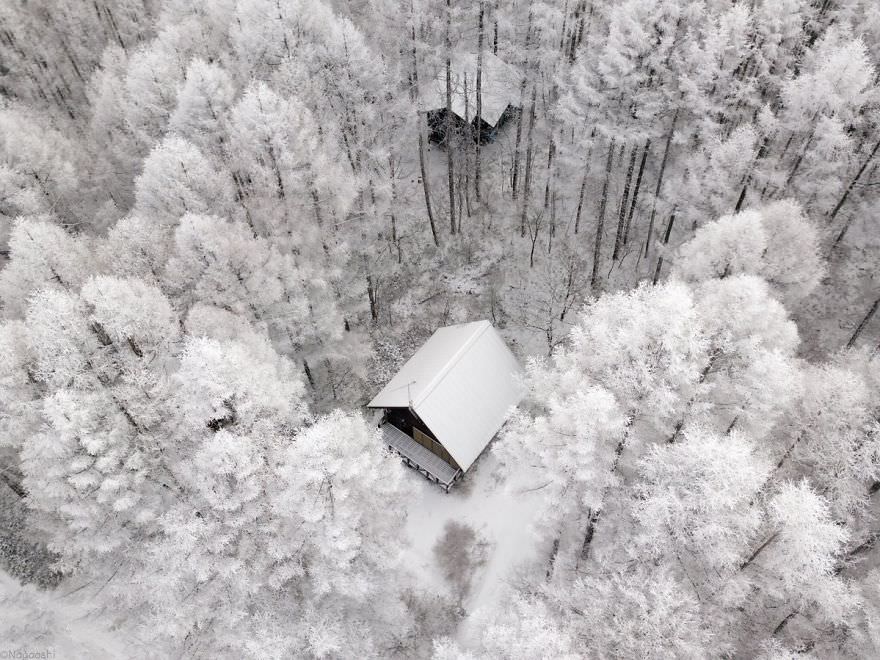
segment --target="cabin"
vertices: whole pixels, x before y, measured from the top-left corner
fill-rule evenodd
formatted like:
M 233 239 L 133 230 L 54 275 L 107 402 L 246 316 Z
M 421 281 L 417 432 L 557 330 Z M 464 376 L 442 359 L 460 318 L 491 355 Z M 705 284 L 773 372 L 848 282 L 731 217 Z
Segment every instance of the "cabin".
M 368 408 L 382 410 L 380 426 L 384 443 L 401 456 L 404 462 L 447 491 L 472 465 L 500 429 L 512 407 L 518 404 L 522 397 L 521 367 L 500 335 L 486 320 L 439 328 L 370 402 Z
M 500 127 L 519 112 L 520 96 L 519 91 L 522 75 L 515 67 L 509 65 L 489 51 L 483 53 L 481 108 L 480 118 L 476 117 L 476 92 L 477 54 L 455 54 L 451 62 L 452 84 L 452 123 L 457 134 L 466 135 L 469 125 L 471 138 L 476 140 L 478 121 L 480 125 L 480 143 L 493 142 Z M 440 68 L 437 76 L 424 86 L 421 91 L 427 110 L 426 117 L 429 129 L 429 139 L 436 143 L 444 143 L 446 139 L 447 122 L 446 95 L 446 66 Z

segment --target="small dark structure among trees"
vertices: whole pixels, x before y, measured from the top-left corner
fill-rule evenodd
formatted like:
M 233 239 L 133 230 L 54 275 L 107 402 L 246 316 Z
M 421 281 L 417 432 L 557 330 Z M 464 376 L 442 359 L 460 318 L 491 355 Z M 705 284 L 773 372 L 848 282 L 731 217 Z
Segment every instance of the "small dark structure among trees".
M 439 328 L 369 404 L 369 408 L 384 410 L 379 426 L 383 432 L 383 441 L 403 458 L 404 462 L 447 490 L 474 462 L 502 426 L 510 410 L 521 398 L 519 379 L 521 368 L 501 337 L 487 320 Z
M 454 134 L 464 136 L 469 136 L 476 141 L 478 135 L 481 144 L 492 143 L 496 138 L 497 132 L 508 120 L 516 117 L 520 113 L 520 108 L 509 105 L 494 124 L 489 124 L 486 120 L 481 120 L 481 125 L 478 132 L 476 117 L 468 123 L 453 111 L 452 123 Z M 446 107 L 427 111 L 426 118 L 429 130 L 428 136 L 431 141 L 438 144 L 444 144 L 446 140 L 447 124 L 447 114 Z
M 451 100 L 452 114 L 451 121 L 447 123 L 446 82 L 445 69 L 441 69 L 437 76 L 426 85 L 422 92 L 426 103 L 426 119 L 429 130 L 429 139 L 436 143 L 445 143 L 447 128 L 450 124 L 455 134 L 485 143 L 493 142 L 501 126 L 520 112 L 519 85 L 522 77 L 516 68 L 509 65 L 490 52 L 484 52 L 481 64 L 475 54 L 464 54 L 453 57 L 451 63 Z M 479 118 L 477 114 L 477 69 L 481 69 L 481 93 Z

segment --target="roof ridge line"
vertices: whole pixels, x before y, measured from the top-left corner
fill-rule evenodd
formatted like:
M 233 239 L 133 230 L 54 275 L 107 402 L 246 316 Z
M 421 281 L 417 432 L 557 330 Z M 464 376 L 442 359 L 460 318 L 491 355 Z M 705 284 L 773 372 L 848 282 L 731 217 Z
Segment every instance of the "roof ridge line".
M 455 353 L 434 378 L 433 378 L 419 395 L 418 400 L 410 403 L 411 407 L 417 412 L 417 406 L 421 405 L 426 399 L 429 394 L 432 393 L 453 368 L 464 356 L 472 347 L 476 341 L 488 329 L 492 327 L 491 323 L 487 320 L 482 320 L 473 323 L 485 323 L 482 329 L 472 335 Z

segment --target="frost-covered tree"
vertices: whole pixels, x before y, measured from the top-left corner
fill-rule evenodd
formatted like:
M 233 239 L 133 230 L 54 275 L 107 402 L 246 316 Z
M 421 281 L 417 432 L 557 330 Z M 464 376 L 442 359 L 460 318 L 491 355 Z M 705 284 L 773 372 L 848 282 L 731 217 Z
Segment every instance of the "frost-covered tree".
M 292 377 L 291 365 L 277 357 L 268 365 L 239 342 L 206 338 L 190 341 L 184 352 L 180 374 L 181 456 L 175 471 L 186 492 L 163 516 L 164 538 L 151 546 L 149 564 L 163 566 L 162 589 L 146 591 L 139 596 L 158 610 L 159 634 L 177 645 L 244 652 L 269 651 L 278 656 L 304 652 L 316 656 L 347 654 L 354 650 L 374 658 L 406 636 L 408 615 L 397 585 L 399 531 L 395 518 L 372 513 L 386 510 L 400 493 L 398 478 L 361 417 L 336 413 L 304 429 L 301 383 Z M 231 597 L 253 612 L 252 617 L 226 605 Z M 190 593 L 182 611 L 180 595 Z
M 759 640 L 779 636 L 794 617 L 799 617 L 807 623 L 807 630 L 830 624 L 840 624 L 858 608 L 858 601 L 850 586 L 838 573 L 838 560 L 848 539 L 848 532 L 832 520 L 828 503 L 805 483 L 783 482 L 768 503 L 765 538 L 742 563 L 738 574 L 719 595 L 725 607 L 736 606 L 737 630 L 732 631 L 742 648 L 754 648 Z M 795 640 L 801 637 L 795 632 Z
M 250 318 L 257 323 L 264 323 L 275 330 L 275 334 L 286 332 L 291 333 L 290 344 L 304 343 L 297 331 L 309 314 L 305 296 L 306 286 L 291 256 L 282 254 L 267 239 L 255 237 L 244 223 L 225 222 L 218 217 L 189 214 L 181 218 L 174 234 L 174 251 L 166 265 L 163 279 L 169 291 L 183 307 L 188 308 L 197 302 L 216 306 Z
M 75 144 L 45 118 L 28 112 L 27 108 L 6 102 L 0 108 L 0 227 L 16 215 L 58 214 L 65 222 L 72 223 L 78 219 L 82 202 L 75 193 L 80 182 L 77 169 L 78 163 Z
M 837 200 L 840 188 L 840 181 L 848 167 L 853 150 L 852 131 L 864 121 L 866 107 L 876 103 L 875 65 L 869 58 L 865 43 L 845 29 L 831 28 L 806 55 L 804 65 L 796 76 L 786 81 L 781 90 L 783 105 L 781 120 L 790 133 L 788 140 L 795 146 L 796 154 L 785 179 L 785 186 L 798 192 L 808 205 L 820 212 L 829 212 Z
M 165 28 L 153 41 L 144 45 L 129 56 L 126 66 L 124 82 L 124 98 L 122 108 L 127 125 L 141 147 L 148 147 L 161 139 L 166 130 L 168 120 L 175 105 L 177 87 L 184 79 L 186 63 L 186 53 L 188 34 L 179 24 Z
M 193 145 L 182 138 L 176 136 L 166 138 L 154 148 L 144 162 L 142 172 L 135 181 L 135 212 L 143 218 L 164 226 L 174 226 L 185 213 L 226 213 L 232 201 L 232 185 L 227 172 L 215 169 L 207 158 Z
M 700 366 L 708 359 L 705 339 L 695 329 L 699 322 L 692 292 L 688 287 L 679 283 L 670 283 L 656 288 L 642 287 L 632 292 L 604 296 L 588 305 L 579 316 L 566 345 L 561 347 L 552 358 L 561 377 L 560 386 L 570 391 L 579 389 L 585 377 L 609 390 L 627 415 L 644 417 L 651 424 L 661 428 L 673 420 L 686 402 L 691 390 L 700 378 Z
M 163 283 L 163 271 L 166 263 L 173 254 L 173 248 L 171 226 L 137 215 L 127 215 L 117 221 L 109 231 L 105 239 L 95 245 L 98 261 L 107 272 L 122 276 L 136 278 L 157 286 Z
M 38 291 L 47 287 L 62 289 L 81 286 L 91 269 L 88 262 L 85 241 L 72 235 L 58 224 L 52 216 L 22 216 L 15 221 L 9 241 L 11 261 L 0 273 L 0 299 L 3 317 L 12 318 L 23 318 L 29 297 Z
M 689 281 L 697 281 L 743 273 L 761 277 L 771 284 L 779 297 L 787 304 L 793 304 L 811 293 L 818 285 L 824 274 L 824 263 L 820 255 L 818 231 L 806 218 L 800 206 L 791 199 L 772 203 L 761 208 L 724 216 L 699 228 L 692 239 L 679 248 L 672 271 L 673 275 Z
M 703 334 L 707 344 L 707 357 L 702 366 L 697 386 L 684 414 L 679 419 L 668 442 L 673 442 L 678 431 L 692 419 L 701 419 L 711 424 L 718 430 L 741 428 L 757 438 L 766 437 L 775 422 L 788 412 L 801 392 L 802 375 L 796 358 L 799 336 L 783 305 L 774 299 L 766 282 L 753 276 L 740 275 L 705 281 L 694 290 Z
M 63 290 L 43 289 L 32 298 L 26 319 L 28 352 L 33 356 L 32 377 L 44 387 L 42 412 L 47 426 L 21 444 L 22 462 L 29 504 L 53 535 L 52 544 L 60 552 L 67 567 L 88 556 L 97 561 L 130 546 L 156 530 L 156 519 L 162 513 L 167 490 L 161 453 L 164 434 L 161 405 L 166 395 L 163 367 L 178 330 L 170 305 L 157 289 L 136 282 L 98 276 L 87 281 L 81 295 Z
M 33 357 L 27 349 L 27 327 L 22 320 L 8 320 L 0 323 L 0 445 L 13 447 L 17 450 L 26 439 L 38 432 L 42 421 L 41 414 L 42 394 L 40 386 L 32 371 Z M 18 487 L 16 475 L 18 465 L 11 464 L 6 469 L 10 471 L 4 474 L 4 482 Z
M 779 469 L 785 474 L 807 475 L 811 483 L 832 505 L 832 512 L 837 520 L 846 520 L 869 505 L 870 488 L 880 477 L 880 428 L 875 414 L 880 404 L 875 384 L 871 384 L 870 369 L 876 369 L 876 358 L 869 358 L 867 368 L 861 361 L 862 356 L 840 357 L 828 363 L 809 367 L 804 382 L 804 396 L 799 402 L 792 424 L 786 431 L 786 445 L 778 460 Z
M 351 178 L 343 174 L 332 127 L 322 128 L 308 109 L 296 98 L 283 98 L 264 83 L 256 83 L 250 87 L 231 111 L 230 146 L 235 157 L 236 175 L 244 182 L 242 194 L 256 230 L 281 242 L 286 248 L 301 251 L 328 251 L 335 243 L 333 224 L 341 220 L 351 199 L 349 188 Z
M 694 588 L 698 599 L 716 584 L 716 576 L 728 575 L 737 568 L 743 554 L 757 535 L 762 521 L 761 511 L 751 503 L 770 473 L 769 461 L 760 457 L 753 442 L 734 431 L 726 436 L 693 427 L 678 444 L 652 447 L 640 464 L 641 479 L 637 486 L 638 500 L 634 507 L 640 524 L 634 541 L 649 556 L 675 558 L 696 582 L 703 585 L 700 589 Z
M 161 515 L 162 534 L 147 547 L 146 565 L 162 566 L 161 588 L 135 594 L 138 601 L 150 603 L 158 618 L 158 635 L 181 645 L 196 627 L 216 632 L 216 638 L 208 637 L 214 648 L 225 648 L 235 636 L 245 637 L 241 610 L 220 608 L 224 593 L 243 604 L 251 602 L 250 592 L 261 593 L 276 569 L 272 553 L 287 544 L 277 533 L 277 524 L 268 515 L 266 497 L 275 482 L 270 472 L 286 436 L 302 425 L 305 415 L 301 385 L 289 362 L 270 351 L 232 340 L 218 340 L 208 336 L 188 338 L 180 358 L 170 410 L 175 411 L 176 432 L 166 442 L 165 451 L 180 493 Z M 185 611 L 180 610 L 182 594 L 192 593 Z
M 559 554 L 564 560 L 579 552 L 584 539 L 578 531 L 596 523 L 609 488 L 619 482 L 616 467 L 627 433 L 626 426 L 629 422 L 612 394 L 600 387 L 592 386 L 571 391 L 547 389 L 548 385 L 558 378 L 558 371 L 532 362 L 529 372 L 535 416 L 518 414 L 509 422 L 500 453 L 512 471 L 520 464 L 533 465 L 537 470 L 530 478 L 538 483 L 545 505 L 538 519 L 538 527 L 543 545 L 551 550 L 551 571 Z M 572 521 L 580 521 L 582 525 L 572 525 Z
M 832 519 L 833 506 L 847 506 L 843 491 L 787 482 L 777 463 L 795 429 L 811 425 L 801 407 L 810 400 L 804 393 L 802 366 L 795 358 L 797 332 L 765 282 L 753 276 L 737 275 L 697 283 L 692 289 L 678 282 L 602 298 L 586 307 L 570 337 L 547 364 L 533 364 L 528 372 L 532 389 L 525 411 L 512 420 L 500 450 L 512 475 L 517 463 L 539 465 L 545 482 L 537 485 L 554 504 L 538 525 L 548 561 L 524 581 L 544 616 L 553 611 L 559 636 L 577 634 L 595 654 L 638 653 L 634 640 L 648 639 L 675 654 L 698 658 L 707 648 L 722 653 L 741 648 L 756 650 L 799 616 L 798 629 L 846 620 L 858 602 L 837 571 L 849 533 Z M 874 469 L 846 475 L 846 467 L 874 460 L 871 423 L 855 421 L 830 450 L 828 467 L 864 499 Z M 513 635 L 509 648 L 518 649 L 517 628 L 500 614 L 499 620 Z M 573 586 L 566 577 L 573 569 L 587 576 Z M 479 648 L 497 648 L 487 632 Z M 771 626 L 760 624 L 775 612 L 783 612 Z M 664 618 L 653 617 L 663 607 L 670 608 Z M 863 397 L 871 389 L 861 375 Z M 826 377 L 829 393 L 840 388 Z M 804 535 L 809 528 L 817 535 L 808 541 Z M 655 586 L 668 585 L 662 596 Z
M 176 106 L 169 119 L 169 129 L 195 145 L 206 154 L 224 154 L 226 149 L 227 113 L 233 102 L 235 89 L 229 75 L 221 66 L 196 58 L 188 65 L 185 79 L 177 95 Z

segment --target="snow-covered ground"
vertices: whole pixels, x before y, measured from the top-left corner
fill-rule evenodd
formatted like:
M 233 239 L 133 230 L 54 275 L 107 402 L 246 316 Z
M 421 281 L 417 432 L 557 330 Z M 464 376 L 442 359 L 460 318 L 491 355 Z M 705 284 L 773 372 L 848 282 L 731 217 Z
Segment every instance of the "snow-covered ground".
M 470 590 L 463 603 L 466 617 L 459 629 L 459 641 L 467 643 L 470 639 L 468 622 L 478 619 L 482 612 L 493 610 L 504 596 L 506 588 L 517 566 L 534 558 L 536 550 L 531 525 L 541 504 L 541 493 L 525 491 L 498 480 L 498 463 L 490 448 L 448 494 L 413 470 L 407 470 L 406 483 L 412 494 L 401 503 L 406 509 L 406 531 L 411 543 L 405 557 L 406 563 L 426 588 L 449 596 L 449 587 L 445 582 L 434 556 L 433 548 L 442 536 L 447 522 L 453 521 L 469 525 L 488 546 L 485 564 L 477 571 Z

